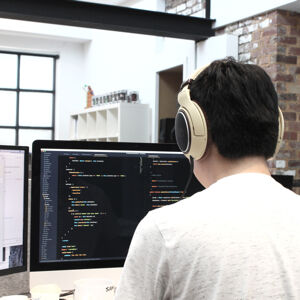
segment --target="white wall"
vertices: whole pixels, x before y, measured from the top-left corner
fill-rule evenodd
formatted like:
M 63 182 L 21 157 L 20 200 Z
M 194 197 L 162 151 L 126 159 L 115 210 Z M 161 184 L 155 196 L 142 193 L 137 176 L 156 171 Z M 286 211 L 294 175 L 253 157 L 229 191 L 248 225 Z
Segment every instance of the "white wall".
M 83 44 L 76 42 L 64 41 L 60 39 L 45 37 L 24 35 L 14 32 L 10 33 L 7 31 L 3 33 L 0 30 L 0 50 L 7 50 L 31 52 L 53 54 L 58 54 L 60 58 L 57 61 L 56 112 L 55 132 L 56 139 L 62 139 L 67 138 L 68 134 L 69 120 L 67 116 L 75 109 L 78 109 L 82 107 L 84 97 L 84 93 L 81 87 L 83 86 L 83 76 L 82 72 L 83 66 Z
M 108 31 L 38 23 L 0 19 L 0 49 L 14 49 L 48 53 L 61 55 L 58 61 L 57 76 L 56 121 L 56 139 L 67 139 L 69 135 L 69 115 L 83 109 L 85 105 L 85 94 L 82 88 L 84 84 L 91 85 L 96 95 L 121 89 L 130 89 L 139 91 L 142 103 L 148 103 L 152 111 L 152 140 L 157 142 L 158 110 L 158 86 L 157 73 L 179 65 L 183 65 L 183 77 L 185 78 L 195 69 L 197 60 L 197 66 L 212 60 L 230 55 L 237 57 L 237 48 L 234 37 L 226 35 L 211 38 L 197 44 L 197 59 L 195 55 L 195 43 L 191 41 Z M 158 10 L 162 10 L 162 0 L 144 0 L 134 3 L 135 8 Z M 219 1 L 212 1 L 212 5 Z
M 122 89 L 130 89 L 138 91 L 142 103 L 148 103 L 152 111 L 152 140 L 157 141 L 158 110 L 157 95 L 157 72 L 179 65 L 184 65 L 184 69 L 190 70 L 194 68 L 194 42 L 190 41 L 141 35 L 116 32 L 104 31 L 99 30 L 95 34 L 90 43 L 85 45 L 85 55 L 84 70 L 86 83 L 92 86 L 95 94 L 100 94 Z
M 55 139 L 68 139 L 69 135 L 69 115 L 75 111 L 81 109 L 85 104 L 85 93 L 82 88 L 84 84 L 84 75 L 82 71 L 84 67 L 83 64 L 84 59 L 83 58 L 84 53 L 82 44 L 76 44 L 68 42 L 64 42 L 59 49 L 60 53 L 60 59 L 58 60 L 57 73 L 57 86 L 56 109 L 56 126 Z
M 224 34 L 218 36 L 212 37 L 208 39 L 197 44 L 197 67 L 200 67 L 210 63 L 211 61 L 224 58 L 228 56 L 231 56 L 238 60 L 238 36 L 233 35 L 229 34 Z
M 211 0 L 211 18 L 216 20 L 214 27 L 218 28 L 219 27 L 250 17 L 264 12 L 270 10 L 274 9 L 287 4 L 300 2 L 295 0 L 253 0 L 249 1 L 233 0 L 226 0 L 228 1 L 220 0 Z
M 27 21 L 23 21 L 8 19 L 0 19 L 0 27 L 1 33 L 5 33 L 11 35 L 19 35 L 32 37 L 32 36 L 50 39 L 55 38 L 56 40 L 69 41 L 74 42 L 83 43 L 89 40 L 93 30 L 84 28 L 76 27 L 76 30 L 74 30 L 75 27 L 70 26 L 56 25 Z
M 157 72 L 182 64 L 187 75 L 195 66 L 194 50 L 195 51 L 194 41 L 181 40 L 117 32 L 38 23 L 0 19 L 0 49 L 38 52 L 59 55 L 57 70 L 56 125 L 56 139 L 69 139 L 69 115 L 80 110 L 84 109 L 86 97 L 82 87 L 86 84 L 91 85 L 96 95 L 121 89 L 130 89 L 139 91 L 141 102 L 149 104 L 152 111 L 152 140 L 157 141 L 158 107 L 157 98 Z M 139 1 L 139 8 L 146 8 L 142 5 L 151 4 L 145 1 Z M 162 4 L 158 1 L 152 0 L 152 6 Z

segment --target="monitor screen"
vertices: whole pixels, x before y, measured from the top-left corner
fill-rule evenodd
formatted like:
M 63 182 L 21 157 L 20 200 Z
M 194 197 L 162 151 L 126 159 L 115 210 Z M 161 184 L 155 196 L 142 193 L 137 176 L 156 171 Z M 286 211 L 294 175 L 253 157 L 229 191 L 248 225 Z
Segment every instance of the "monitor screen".
M 291 191 L 293 188 L 293 180 L 294 176 L 290 175 L 283 175 L 275 174 L 273 175 L 272 176 L 272 177 L 286 188 L 290 189 Z
M 32 190 L 31 265 L 31 271 L 70 269 L 97 267 L 117 267 L 123 265 L 133 234 L 138 223 L 150 210 L 180 201 L 190 173 L 189 162 L 174 144 L 119 143 L 97 142 L 51 141 L 35 141 L 33 145 Z M 185 196 L 188 196 L 204 188 L 194 178 Z
M 24 271 L 27 269 L 27 225 L 28 175 L 28 147 L 10 146 L 0 146 L 0 275 L 4 275 Z

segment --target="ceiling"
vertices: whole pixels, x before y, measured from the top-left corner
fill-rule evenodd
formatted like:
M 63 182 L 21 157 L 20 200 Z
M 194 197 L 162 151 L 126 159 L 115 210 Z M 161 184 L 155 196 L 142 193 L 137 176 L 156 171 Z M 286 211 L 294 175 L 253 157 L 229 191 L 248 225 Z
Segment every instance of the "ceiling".
M 297 1 L 294 1 L 288 4 L 278 7 L 280 9 L 292 11 L 299 13 L 300 13 L 300 2 L 299 0 L 295 0 Z

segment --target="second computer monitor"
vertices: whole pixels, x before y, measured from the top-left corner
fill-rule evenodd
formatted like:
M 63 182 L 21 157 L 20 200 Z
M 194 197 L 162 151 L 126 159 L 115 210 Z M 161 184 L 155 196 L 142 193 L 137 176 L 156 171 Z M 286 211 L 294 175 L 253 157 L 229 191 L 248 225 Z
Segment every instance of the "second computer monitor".
M 28 174 L 28 147 L 10 146 L 0 146 L 0 275 L 5 275 L 23 271 L 26 271 L 27 267 L 27 220 Z

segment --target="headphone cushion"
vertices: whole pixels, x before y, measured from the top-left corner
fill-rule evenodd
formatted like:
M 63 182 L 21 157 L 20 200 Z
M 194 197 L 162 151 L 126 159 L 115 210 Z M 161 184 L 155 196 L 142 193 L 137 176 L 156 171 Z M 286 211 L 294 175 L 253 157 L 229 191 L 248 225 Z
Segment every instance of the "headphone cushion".
M 180 109 L 179 110 L 175 119 L 175 135 L 177 144 L 180 150 L 184 153 L 188 153 L 190 149 L 191 145 L 191 131 L 188 119 L 184 110 Z

